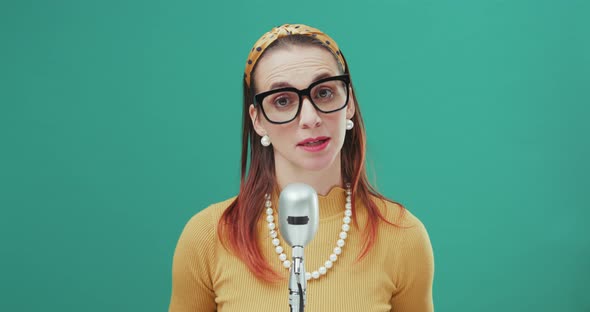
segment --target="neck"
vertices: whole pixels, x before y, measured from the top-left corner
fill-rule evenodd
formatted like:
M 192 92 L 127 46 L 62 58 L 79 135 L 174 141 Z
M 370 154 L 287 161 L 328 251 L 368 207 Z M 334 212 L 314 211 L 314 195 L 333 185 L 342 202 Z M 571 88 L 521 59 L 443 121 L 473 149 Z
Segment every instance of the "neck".
M 300 168 L 292 166 L 281 158 L 275 157 L 275 168 L 276 178 L 278 185 L 281 190 L 287 185 L 291 183 L 304 183 L 309 185 L 314 188 L 319 195 L 326 195 L 335 186 L 343 186 L 341 170 L 340 154 L 339 153 L 331 165 L 320 170 L 304 170 Z

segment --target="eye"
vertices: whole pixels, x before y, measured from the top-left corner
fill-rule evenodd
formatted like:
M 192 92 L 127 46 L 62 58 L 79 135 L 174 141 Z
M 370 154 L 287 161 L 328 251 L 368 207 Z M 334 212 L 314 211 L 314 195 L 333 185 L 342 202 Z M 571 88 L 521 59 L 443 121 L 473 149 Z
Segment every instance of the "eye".
M 318 92 L 318 96 L 322 98 L 332 97 L 332 90 L 328 89 L 322 89 Z
M 288 97 L 282 96 L 284 97 L 280 97 L 276 98 L 274 102 L 275 106 L 282 107 L 284 107 L 290 104 L 289 102 L 290 102 Z
M 325 99 L 326 98 L 330 98 L 333 94 L 332 90 L 325 88 L 321 89 L 317 92 L 317 97 Z

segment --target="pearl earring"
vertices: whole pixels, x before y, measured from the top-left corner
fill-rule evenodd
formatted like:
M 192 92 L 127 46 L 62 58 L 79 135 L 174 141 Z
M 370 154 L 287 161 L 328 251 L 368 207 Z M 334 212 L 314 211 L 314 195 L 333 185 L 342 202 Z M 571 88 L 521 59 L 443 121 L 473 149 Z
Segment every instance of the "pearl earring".
M 261 145 L 266 146 L 264 147 L 268 147 L 271 143 L 269 136 L 265 134 L 261 139 Z
M 353 121 L 349 119 L 349 120 L 346 121 L 346 130 L 351 130 L 354 126 L 354 125 Z

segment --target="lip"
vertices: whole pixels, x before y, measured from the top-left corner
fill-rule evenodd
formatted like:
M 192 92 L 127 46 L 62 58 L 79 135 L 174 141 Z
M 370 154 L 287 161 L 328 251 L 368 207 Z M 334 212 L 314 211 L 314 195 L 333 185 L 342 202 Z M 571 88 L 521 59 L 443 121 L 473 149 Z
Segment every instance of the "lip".
M 309 138 L 304 140 L 299 143 L 298 142 L 298 147 L 300 147 L 304 150 L 308 152 L 318 152 L 323 150 L 327 147 L 331 140 L 329 137 L 319 137 L 315 138 Z M 317 140 L 321 140 L 325 141 L 322 144 L 313 146 L 308 146 L 304 145 L 305 143 L 315 141 L 319 141 Z
M 302 145 L 307 143 L 310 142 L 321 140 L 326 140 L 330 139 L 329 137 L 321 136 L 320 137 L 312 138 L 308 138 L 298 143 L 297 145 Z

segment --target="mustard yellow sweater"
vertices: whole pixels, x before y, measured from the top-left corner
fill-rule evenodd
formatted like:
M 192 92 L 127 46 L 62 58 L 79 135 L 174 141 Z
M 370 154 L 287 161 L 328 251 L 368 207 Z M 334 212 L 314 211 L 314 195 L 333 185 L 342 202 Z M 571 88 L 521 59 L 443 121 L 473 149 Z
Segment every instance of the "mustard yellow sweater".
M 338 311 L 363 311 L 428 312 L 433 310 L 432 290 L 434 273 L 434 261 L 432 248 L 428 234 L 422 222 L 408 211 L 401 217 L 401 207 L 396 204 L 374 199 L 388 220 L 410 228 L 403 229 L 381 222 L 378 229 L 377 241 L 370 253 L 361 262 L 354 262 L 362 246 L 362 232 L 352 225 L 341 254 L 327 274 L 308 282 L 306 311 L 313 312 Z M 172 275 L 172 290 L 169 312 L 203 311 L 237 312 L 248 311 L 257 312 L 288 311 L 288 270 L 283 267 L 272 245 L 264 212 L 258 225 L 259 237 L 258 243 L 270 264 L 285 277 L 284 281 L 274 284 L 262 282 L 254 277 L 243 262 L 222 246 L 217 235 L 217 225 L 222 213 L 231 202 L 232 198 L 202 210 L 190 219 L 183 230 L 174 253 Z M 311 272 L 324 265 L 336 244 L 341 229 L 345 202 L 345 190 L 335 186 L 326 196 L 319 196 L 320 224 L 316 236 L 305 249 L 306 270 Z M 357 201 L 358 219 L 362 228 L 366 219 L 366 209 Z M 279 235 L 281 244 L 290 260 L 291 249 Z M 274 193 L 272 199 L 276 219 L 278 195 Z

